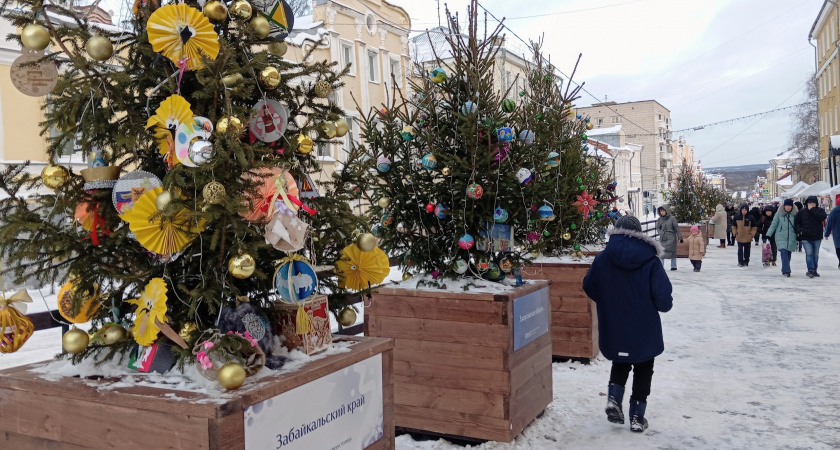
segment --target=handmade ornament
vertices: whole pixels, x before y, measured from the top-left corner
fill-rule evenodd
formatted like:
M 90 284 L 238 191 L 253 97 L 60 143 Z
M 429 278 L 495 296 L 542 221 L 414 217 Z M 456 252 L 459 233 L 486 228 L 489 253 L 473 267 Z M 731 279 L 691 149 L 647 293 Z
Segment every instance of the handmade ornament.
M 213 128 L 212 122 L 207 118 L 195 116 L 192 119 L 178 125 L 175 133 L 174 156 L 173 163 L 181 163 L 188 167 L 195 167 L 208 161 L 213 156 L 214 152 L 213 147 L 209 140 L 212 136 Z M 193 160 L 191 155 L 195 156 L 198 160 Z
M 26 290 L 21 290 L 7 298 L 1 288 L 0 290 L 0 353 L 11 353 L 20 349 L 26 341 L 30 338 L 34 331 L 34 323 L 25 315 L 26 309 L 26 304 L 33 301 Z
M 468 250 L 472 248 L 475 244 L 474 237 L 469 234 L 464 234 L 459 240 L 459 246 L 461 249 Z
M 160 325 L 167 322 L 166 311 L 167 313 L 166 296 L 168 290 L 165 281 L 161 278 L 153 278 L 148 282 L 139 298 L 125 300 L 126 303 L 132 304 L 137 307 L 135 314 L 134 323 L 131 330 L 135 340 L 140 346 L 148 346 L 154 343 L 161 331 Z
M 211 0 L 205 4 L 202 10 L 203 14 L 207 17 L 210 22 L 214 24 L 222 24 L 228 17 L 228 9 L 224 2 L 217 0 Z
M 560 156 L 557 152 L 552 151 L 548 155 L 545 165 L 548 167 L 553 168 L 559 166 L 560 162 Z
M 480 257 L 476 263 L 476 267 L 479 272 L 485 272 L 489 270 L 490 266 L 491 263 L 487 257 Z
M 390 170 L 391 166 L 391 160 L 383 156 L 382 156 L 377 159 L 376 166 L 378 171 L 384 173 L 386 173 Z
M 50 44 L 50 33 L 46 28 L 38 24 L 33 23 L 25 26 L 21 33 L 21 41 L 24 47 L 31 50 L 40 51 L 45 49 Z
M 283 136 L 287 128 L 288 122 L 288 112 L 277 100 L 265 98 L 257 102 L 252 109 L 256 111 L 255 115 L 251 120 L 249 124 L 249 128 L 253 138 L 257 139 L 263 142 L 270 143 L 277 141 Z M 306 137 L 300 134 L 298 141 L 300 142 L 301 137 Z
M 520 168 L 517 172 L 516 177 L 520 184 L 526 184 L 532 180 L 532 174 L 530 170 L 526 168 Z
M 300 219 L 296 214 L 292 214 L 284 211 L 278 211 L 271 216 L 271 219 L 266 226 L 265 239 L 276 249 L 287 252 L 292 252 L 300 250 L 304 247 L 305 241 L 309 228 L 309 224 Z
M 302 154 L 308 154 L 312 151 L 314 144 L 313 140 L 308 136 L 303 134 L 299 134 L 297 138 L 298 147 L 297 151 Z
M 361 233 L 356 239 L 355 243 L 362 252 L 368 252 L 373 251 L 376 247 L 376 239 L 374 235 L 370 233 Z
M 482 186 L 476 183 L 471 183 L 467 189 L 467 197 L 477 200 L 481 198 L 484 192 Z
M 204 186 L 202 190 L 202 194 L 206 202 L 213 205 L 221 204 L 225 200 L 226 196 L 226 191 L 223 185 L 217 181 L 213 181 Z
M 232 276 L 238 279 L 245 279 L 251 276 L 256 270 L 256 262 L 252 256 L 246 253 L 242 253 L 230 258 L 228 262 L 228 269 Z
M 513 263 L 508 259 L 506 258 L 499 262 L 499 267 L 503 272 L 510 273 L 513 268 Z
M 158 142 L 159 153 L 165 156 L 167 163 L 170 168 L 177 163 L 174 153 L 175 152 L 174 135 L 179 125 L 188 123 L 193 120 L 193 115 L 190 104 L 180 95 L 171 95 L 160 104 L 154 115 L 149 118 L 147 122 L 146 129 L 153 128 L 155 138 Z
M 428 170 L 430 170 L 434 169 L 437 165 L 437 160 L 435 156 L 433 154 L 429 153 L 429 154 L 424 155 L 421 161 L 421 163 L 422 167 Z
M 340 260 L 335 262 L 339 288 L 347 288 L 359 291 L 381 283 L 386 278 L 390 271 L 388 257 L 382 250 L 376 247 L 369 251 L 364 251 L 355 244 L 343 248 Z
M 441 83 L 445 81 L 447 77 L 447 73 L 441 68 L 436 68 L 431 71 L 430 76 L 432 81 L 436 83 Z
M 62 187 L 69 179 L 70 175 L 68 171 L 65 167 L 58 165 L 48 165 L 41 171 L 41 179 L 45 186 L 53 190 L 56 190 Z
M 270 25 L 268 21 L 263 15 L 257 15 L 250 20 L 249 24 L 255 35 L 259 39 L 264 39 L 269 36 L 270 29 Z
M 163 187 L 158 187 L 143 194 L 128 212 L 120 215 L 120 218 L 128 223 L 131 230 L 140 244 L 145 248 L 157 254 L 167 255 L 179 252 L 194 239 L 197 234 L 203 229 L 203 223 L 198 223 L 188 218 L 186 208 L 170 215 L 163 222 L 159 216 L 155 219 L 151 219 L 157 212 L 155 201 L 158 195 L 163 191 Z
M 110 58 L 113 54 L 113 45 L 109 38 L 104 36 L 96 35 L 88 39 L 85 45 L 85 50 L 92 59 L 96 61 L 104 61 Z
M 344 137 L 349 131 L 349 125 L 345 119 L 341 118 L 334 122 L 336 131 L 336 137 Z
M 440 204 L 438 204 L 435 208 L 434 212 L 436 216 L 439 220 L 443 220 L 448 218 L 450 215 L 450 209 L 444 205 Z
M 54 62 L 47 60 L 41 60 L 43 55 L 36 53 L 29 53 L 18 56 L 14 61 L 9 71 L 11 80 L 14 87 L 27 96 L 40 97 L 49 94 L 56 85 L 58 80 L 58 70 Z
M 584 220 L 588 219 L 589 214 L 594 211 L 594 208 L 599 202 L 595 200 L 593 196 L 589 194 L 585 189 L 581 195 L 577 195 L 577 201 L 572 203 L 574 205 L 578 208 L 578 210 L 583 216 Z
M 162 186 L 161 180 L 153 174 L 143 171 L 134 171 L 126 174 L 117 181 L 112 192 L 112 199 L 114 206 L 119 214 L 125 214 L 132 208 L 142 195 L 151 190 Z M 155 210 L 163 210 L 156 207 Z
M 509 213 L 504 209 L 500 207 L 499 207 L 494 210 L 493 217 L 495 223 L 504 223 L 508 220 L 509 216 Z
M 524 142 L 524 143 L 529 145 L 533 143 L 535 141 L 535 137 L 534 133 L 530 130 L 523 130 L 519 135 L 519 139 Z
M 471 101 L 467 101 L 462 107 L 461 109 L 461 113 L 465 115 L 468 115 L 473 114 L 477 112 L 477 105 Z
M 147 21 L 146 28 L 149 42 L 155 52 L 161 53 L 178 65 L 186 70 L 197 70 L 205 66 L 201 58 L 215 59 L 219 52 L 218 36 L 206 16 L 196 9 L 183 3 L 165 5 L 153 12 Z
M 511 113 L 515 110 L 516 106 L 516 104 L 514 100 L 510 99 L 505 99 L 502 103 L 502 107 L 503 111 L 507 113 Z
M 246 372 L 241 364 L 234 362 L 229 362 L 221 367 L 218 374 L 218 381 L 221 386 L 228 390 L 235 390 L 242 386 L 246 378 Z
M 254 0 L 252 3 L 259 13 L 268 19 L 270 26 L 270 32 L 267 39 L 274 41 L 281 41 L 287 37 L 294 28 L 295 17 L 291 6 L 288 2 L 280 0 Z M 281 56 L 286 52 L 284 51 L 278 56 Z
M 553 210 L 550 206 L 544 205 L 539 208 L 537 212 L 541 220 L 546 221 L 550 221 L 555 219 L 555 216 Z
M 89 343 L 89 335 L 85 332 L 74 326 L 62 336 L 62 347 L 65 352 L 72 354 L 76 354 L 80 353 L 86 349 Z
M 101 306 L 98 287 L 94 285 L 94 293 L 87 291 L 78 294 L 80 301 L 79 307 L 74 308 L 74 299 L 77 295 L 76 281 L 72 280 L 64 284 L 60 289 L 57 296 L 57 308 L 59 313 L 63 318 L 72 323 L 84 323 L 89 321 L 98 314 Z
M 330 83 L 325 80 L 320 80 L 315 84 L 314 89 L 315 95 L 320 98 L 328 98 L 332 90 Z
M 246 202 L 249 207 L 247 211 L 240 212 L 241 216 L 247 220 L 256 222 L 261 221 L 273 214 L 275 205 L 279 201 L 282 205 L 281 209 L 290 214 L 296 213 L 300 207 L 298 206 L 300 194 L 296 181 L 289 171 L 276 167 L 271 168 L 262 168 L 243 174 L 243 178 L 256 184 L 255 191 L 249 191 L 245 192 Z
M 404 126 L 401 132 L 401 137 L 402 137 L 404 141 L 409 141 L 413 140 L 416 134 L 414 128 L 410 126 Z
M 463 274 L 466 273 L 469 268 L 469 266 L 467 262 L 462 259 L 459 258 L 454 261 L 454 271 L 459 274 Z
M 513 131 L 510 127 L 500 127 L 497 131 L 498 140 L 503 143 L 512 141 L 514 136 Z
M 318 280 L 315 270 L 304 257 L 296 254 L 280 260 L 275 272 L 273 283 L 281 302 L 298 307 L 296 323 L 297 334 L 307 334 L 311 329 L 310 320 L 303 308 L 307 299 L 313 295 L 318 285 Z
M 387 197 L 383 197 L 378 200 L 378 203 L 379 207 L 385 209 L 389 207 L 391 203 L 391 200 Z
M 263 89 L 270 90 L 276 89 L 280 84 L 282 79 L 280 73 L 277 68 L 269 66 L 261 70 L 259 77 L 259 81 L 260 85 Z
M 487 279 L 494 280 L 498 279 L 502 276 L 502 272 L 499 266 L 493 262 L 489 262 L 489 264 L 485 275 Z
M 393 224 L 394 220 L 394 218 L 392 214 L 387 213 L 382 215 L 380 219 L 380 222 L 384 227 L 388 227 Z
M 229 11 L 230 15 L 238 19 L 242 20 L 246 20 L 251 18 L 253 14 L 253 8 L 251 4 L 245 0 L 236 0 L 230 4 Z

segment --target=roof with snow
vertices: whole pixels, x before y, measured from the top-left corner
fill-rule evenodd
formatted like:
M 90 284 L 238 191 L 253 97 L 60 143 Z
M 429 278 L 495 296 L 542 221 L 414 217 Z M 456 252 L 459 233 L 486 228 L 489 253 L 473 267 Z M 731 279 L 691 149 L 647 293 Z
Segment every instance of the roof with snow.
M 434 61 L 438 58 L 442 59 L 448 59 L 453 57 L 450 45 L 446 38 L 451 33 L 449 28 L 440 26 L 430 29 L 410 39 L 409 48 L 413 59 L 422 62 Z
M 328 32 L 323 26 L 324 22 L 320 21 L 314 22 L 312 14 L 304 16 L 296 17 L 293 29 L 285 40 L 289 44 L 298 47 L 302 47 L 307 40 L 317 44 L 321 42 L 323 38 Z
M 609 134 L 618 134 L 622 128 L 622 124 L 617 124 L 610 127 L 595 128 L 586 131 L 587 136 L 595 136 Z

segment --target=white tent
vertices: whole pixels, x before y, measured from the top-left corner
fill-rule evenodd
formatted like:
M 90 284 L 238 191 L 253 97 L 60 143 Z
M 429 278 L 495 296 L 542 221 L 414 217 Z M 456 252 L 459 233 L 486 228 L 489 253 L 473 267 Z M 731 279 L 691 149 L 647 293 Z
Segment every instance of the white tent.
M 834 198 L 834 196 L 840 194 L 840 184 L 838 184 L 833 187 L 829 188 L 826 189 L 819 193 L 819 195 L 824 196 L 828 196 Z
M 819 195 L 822 191 L 831 187 L 830 184 L 824 181 L 817 181 L 810 186 L 794 194 L 798 197 L 802 197 L 815 196 Z
M 781 194 L 781 197 L 785 198 L 789 198 L 796 197 L 799 191 L 803 190 L 810 186 L 810 185 L 802 181 L 800 181 L 795 185 L 787 191 Z

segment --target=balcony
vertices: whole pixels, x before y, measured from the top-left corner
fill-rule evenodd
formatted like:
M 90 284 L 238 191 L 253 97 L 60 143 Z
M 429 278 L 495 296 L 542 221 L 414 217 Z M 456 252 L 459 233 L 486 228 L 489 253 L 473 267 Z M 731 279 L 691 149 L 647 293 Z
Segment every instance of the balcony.
M 660 159 L 665 160 L 672 160 L 673 158 L 673 156 L 672 152 L 668 151 L 661 151 L 660 154 Z

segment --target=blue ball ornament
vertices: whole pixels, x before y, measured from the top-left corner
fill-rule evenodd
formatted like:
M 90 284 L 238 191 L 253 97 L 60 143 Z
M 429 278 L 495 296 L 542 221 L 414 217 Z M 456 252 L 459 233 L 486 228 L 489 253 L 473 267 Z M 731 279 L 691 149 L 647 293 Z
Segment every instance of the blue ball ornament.
M 581 119 L 582 117 L 582 115 L 581 114 L 577 114 L 576 117 L 577 119 Z
M 430 170 L 434 169 L 437 165 L 437 160 L 435 156 L 433 154 L 429 153 L 429 154 L 424 155 L 421 161 L 421 163 L 422 167 L 428 170 Z
M 313 267 L 305 261 L 295 260 L 288 260 L 279 266 L 276 270 L 274 276 L 274 286 L 277 293 L 284 303 L 293 304 L 299 303 L 314 294 L 318 285 L 318 279 L 315 271 Z
M 548 155 L 545 165 L 549 167 L 557 167 L 560 163 L 560 156 L 557 152 L 551 151 Z
M 441 83 L 446 80 L 447 77 L 447 73 L 441 68 L 436 68 L 431 71 L 430 75 L 433 82 L 437 83 Z
M 459 241 L 459 245 L 461 249 L 468 250 L 472 248 L 474 246 L 475 242 L 473 237 L 469 234 L 466 234 L 460 238 Z
M 377 159 L 377 170 L 383 173 L 387 173 L 390 170 L 391 166 L 391 161 L 387 158 L 383 156 Z
M 589 123 L 590 122 L 590 118 L 588 117 L 584 119 L 585 123 Z
M 526 144 L 531 144 L 535 141 L 535 137 L 534 133 L 530 130 L 522 130 L 524 131 L 520 132 L 519 139 L 525 143 Z
M 442 204 L 439 204 L 435 206 L 434 212 L 437 218 L 441 220 L 447 219 L 450 215 L 450 209 Z
M 508 220 L 509 216 L 509 213 L 504 209 L 500 207 L 495 209 L 493 216 L 494 222 L 499 223 L 504 223 Z
M 497 130 L 498 137 L 500 142 L 508 142 L 512 141 L 514 137 L 513 130 L 509 127 L 502 127 Z
M 548 221 L 554 219 L 554 214 L 553 210 L 550 206 L 546 205 L 540 207 L 537 211 L 541 220 Z
M 477 105 L 471 101 L 467 101 L 462 107 L 461 110 L 462 114 L 466 115 L 473 114 L 477 112 Z

